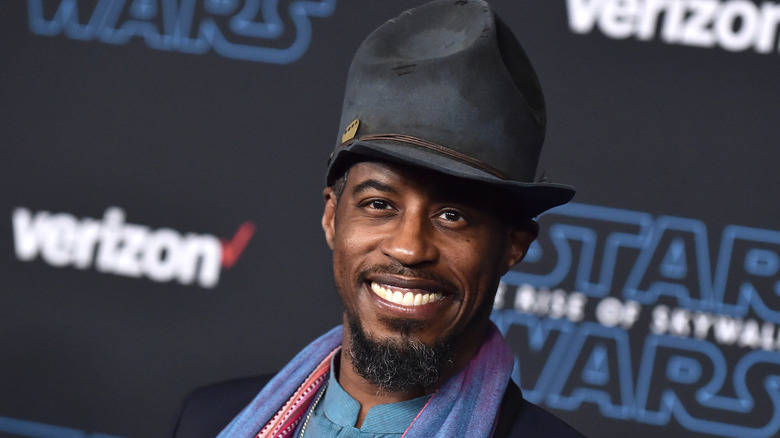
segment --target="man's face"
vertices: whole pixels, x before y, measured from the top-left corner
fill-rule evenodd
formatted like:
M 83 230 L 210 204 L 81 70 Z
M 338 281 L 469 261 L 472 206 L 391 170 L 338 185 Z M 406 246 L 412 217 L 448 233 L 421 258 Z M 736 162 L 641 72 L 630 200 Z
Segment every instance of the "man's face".
M 333 251 L 334 278 L 347 316 L 357 319 L 366 336 L 376 341 L 405 342 L 411 339 L 431 346 L 446 340 L 453 342 L 456 355 L 472 357 L 478 349 L 500 277 L 523 257 L 534 236 L 530 232 L 507 226 L 495 215 L 496 202 L 488 193 L 476 191 L 473 183 L 418 168 L 380 162 L 360 162 L 350 168 L 343 194 L 338 202 L 330 187 L 324 191 L 326 203 L 322 222 L 328 242 Z

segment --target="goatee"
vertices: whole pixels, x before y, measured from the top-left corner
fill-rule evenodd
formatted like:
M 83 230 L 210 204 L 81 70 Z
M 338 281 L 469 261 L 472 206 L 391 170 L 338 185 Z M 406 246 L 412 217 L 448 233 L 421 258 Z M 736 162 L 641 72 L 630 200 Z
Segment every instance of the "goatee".
M 379 340 L 373 339 L 365 333 L 358 318 L 348 312 L 347 319 L 351 336 L 348 354 L 350 354 L 356 373 L 369 382 L 386 391 L 397 392 L 423 387 L 431 387 L 439 381 L 444 370 L 452 364 L 452 343 L 445 340 L 431 346 L 403 335 L 397 339 Z

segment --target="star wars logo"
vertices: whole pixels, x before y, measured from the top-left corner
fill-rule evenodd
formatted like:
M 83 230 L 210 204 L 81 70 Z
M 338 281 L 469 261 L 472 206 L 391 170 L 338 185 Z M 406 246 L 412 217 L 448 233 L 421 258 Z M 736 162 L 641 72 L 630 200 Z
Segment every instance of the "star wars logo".
M 15 252 L 18 260 L 27 262 L 35 260 L 38 256 L 49 265 L 56 267 L 71 266 L 80 269 L 94 268 L 100 272 L 131 277 L 144 277 L 157 282 L 176 281 L 184 285 L 195 284 L 211 289 L 217 285 L 222 268 L 230 268 L 235 264 L 254 233 L 254 225 L 248 221 L 242 224 L 230 242 L 208 234 L 182 233 L 169 228 L 154 230 L 146 226 L 126 223 L 124 211 L 116 206 L 106 210 L 102 220 L 90 218 L 79 219 L 67 213 L 52 214 L 43 210 L 35 213 L 25 208 L 16 208 L 12 215 Z
M 585 403 L 597 407 L 605 417 L 665 426 L 674 420 L 685 429 L 716 436 L 739 437 L 773 437 L 780 429 L 780 232 L 734 225 L 723 228 L 716 251 L 710 249 L 711 236 L 703 222 L 695 219 L 665 216 L 655 218 L 646 213 L 574 203 L 555 210 L 541 217 L 542 231 L 522 264 L 504 277 L 496 298 L 494 318 L 518 357 L 514 377 L 530 400 L 563 410 L 580 410 Z
M 75 40 L 96 41 L 111 44 L 126 44 L 135 38 L 143 41 L 149 48 L 195 54 L 203 54 L 212 50 L 224 57 L 251 61 L 280 64 L 289 63 L 299 59 L 307 50 L 312 37 L 311 17 L 326 17 L 332 14 L 336 0 L 305 1 L 263 0 L 27 0 L 31 33 L 48 36 L 63 35 Z
M 618 39 L 634 38 L 644 41 L 659 39 L 665 43 L 708 48 L 716 47 L 735 52 L 751 49 L 757 53 L 766 54 L 778 51 L 778 34 L 780 27 L 780 4 L 766 1 L 759 4 L 745 0 L 567 0 L 569 29 L 578 34 L 587 34 L 597 29 L 609 38 Z

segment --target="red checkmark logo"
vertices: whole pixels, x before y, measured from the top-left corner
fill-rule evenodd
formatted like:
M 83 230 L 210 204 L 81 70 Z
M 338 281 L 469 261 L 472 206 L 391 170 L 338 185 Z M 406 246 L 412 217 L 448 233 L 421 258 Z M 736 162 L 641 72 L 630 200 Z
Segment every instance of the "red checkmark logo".
M 222 266 L 227 269 L 231 268 L 238 260 L 255 232 L 255 225 L 248 221 L 241 224 L 232 239 L 229 241 L 220 238 L 222 246 Z

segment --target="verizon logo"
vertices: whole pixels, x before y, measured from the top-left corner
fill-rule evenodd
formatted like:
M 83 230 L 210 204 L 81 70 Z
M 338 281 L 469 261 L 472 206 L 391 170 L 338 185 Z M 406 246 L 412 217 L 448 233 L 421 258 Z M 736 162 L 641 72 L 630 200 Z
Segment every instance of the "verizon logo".
M 746 0 L 567 0 L 569 28 L 575 33 L 585 34 L 597 29 L 607 37 L 615 39 L 635 38 L 646 41 L 658 39 L 666 43 L 709 48 L 716 47 L 735 52 L 751 49 L 759 53 L 766 54 L 778 51 L 778 31 L 780 27 L 780 4 L 764 1 L 759 4 Z
M 125 222 L 125 213 L 121 208 L 111 207 L 106 210 L 102 219 L 85 218 L 79 219 L 68 213 L 32 212 L 25 208 L 16 208 L 12 214 L 14 240 L 16 257 L 26 263 L 39 257 L 51 266 L 60 267 L 71 266 L 80 269 L 95 269 L 100 272 L 132 277 L 144 277 L 157 282 L 175 281 L 187 285 L 196 283 L 203 287 L 211 288 L 217 285 L 222 268 L 230 268 L 235 264 L 254 233 L 254 225 L 248 221 L 242 224 L 233 238 L 229 241 L 206 234 L 184 233 L 168 228 L 153 229 L 149 227 Z

